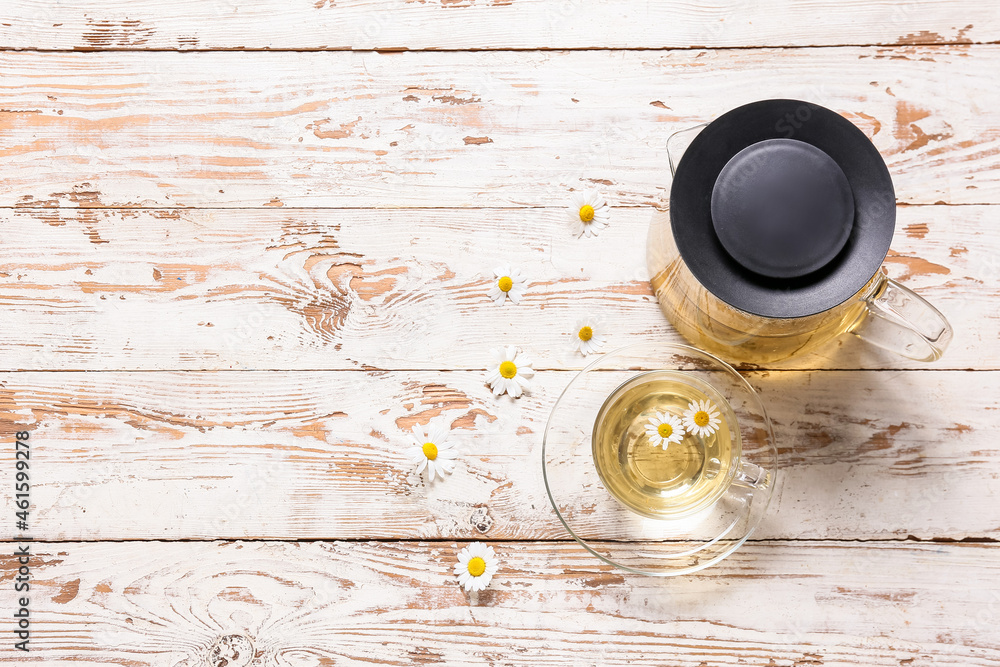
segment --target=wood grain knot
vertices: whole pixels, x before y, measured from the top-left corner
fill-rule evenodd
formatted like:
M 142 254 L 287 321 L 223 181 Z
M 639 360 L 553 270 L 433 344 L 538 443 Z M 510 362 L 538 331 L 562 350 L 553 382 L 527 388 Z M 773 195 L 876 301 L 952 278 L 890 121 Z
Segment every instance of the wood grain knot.
M 250 664 L 254 657 L 254 648 L 250 639 L 242 635 L 233 634 L 220 637 L 210 649 L 208 662 L 211 667 L 245 667 Z
M 475 508 L 470 518 L 470 523 L 481 533 L 487 533 L 494 524 L 494 520 L 490 515 L 487 507 L 483 506 L 480 506 Z

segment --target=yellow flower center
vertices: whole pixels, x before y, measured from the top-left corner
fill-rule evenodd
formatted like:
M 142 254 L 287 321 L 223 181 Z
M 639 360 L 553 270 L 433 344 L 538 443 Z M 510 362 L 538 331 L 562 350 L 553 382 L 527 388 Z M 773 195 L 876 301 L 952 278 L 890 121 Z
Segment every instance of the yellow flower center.
M 427 459 L 432 461 L 437 459 L 438 454 L 438 448 L 435 443 L 429 442 L 425 442 L 422 448 L 423 453 Z
M 513 362 L 509 361 L 505 361 L 500 364 L 499 369 L 500 374 L 503 378 L 510 379 L 516 375 L 517 371 L 517 367 Z
M 509 292 L 513 285 L 513 282 L 511 278 L 507 276 L 502 276 L 504 277 L 500 277 L 497 284 L 500 290 L 504 292 Z
M 486 566 L 485 560 L 483 558 L 476 556 L 469 560 L 467 567 L 469 574 L 475 577 L 479 577 L 485 572 Z
M 592 328 L 588 326 L 584 326 L 579 330 L 578 334 L 579 338 L 583 341 L 589 341 L 593 336 L 593 332 Z
M 710 421 L 709 414 L 705 411 L 699 411 L 694 414 L 693 420 L 696 425 L 700 427 L 704 427 L 708 425 Z
M 663 423 L 658 426 L 657 431 L 660 437 L 667 438 L 671 436 L 673 432 L 673 427 L 667 423 Z
M 594 217 L 595 212 L 593 207 L 589 204 L 585 204 L 580 208 L 579 213 L 580 220 L 583 222 L 588 223 L 592 221 Z

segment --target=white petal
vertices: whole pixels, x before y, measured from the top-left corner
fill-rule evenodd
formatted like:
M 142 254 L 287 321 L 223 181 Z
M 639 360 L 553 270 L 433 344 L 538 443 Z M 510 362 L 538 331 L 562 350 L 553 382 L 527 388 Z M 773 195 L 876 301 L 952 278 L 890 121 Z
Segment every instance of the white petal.
M 417 467 L 415 471 L 418 475 L 423 472 L 428 463 L 428 459 L 424 458 Z
M 535 373 L 534 369 L 529 365 L 525 364 L 526 365 L 519 366 L 517 376 L 525 378 L 532 378 Z
M 411 430 L 413 436 L 420 445 L 427 441 L 424 430 L 422 426 L 418 424 L 414 424 Z
M 513 380 L 508 380 L 507 393 L 516 399 L 522 395 L 522 389 L 521 385 L 517 382 Z
M 440 422 L 436 423 L 428 424 L 428 434 L 430 441 L 435 443 L 439 449 L 443 447 L 446 442 L 450 431 L 443 423 Z
M 506 294 L 515 305 L 519 303 L 521 299 L 521 293 L 514 289 L 512 289 Z
M 506 389 L 505 380 L 502 382 L 498 382 L 492 385 L 491 389 L 494 395 L 498 396 L 504 393 Z
M 509 361 L 514 361 L 518 353 L 517 348 L 512 345 L 508 345 L 505 349 L 505 355 L 504 360 Z
M 509 266 L 505 265 L 494 267 L 493 271 L 496 278 L 499 278 L 509 274 Z
M 514 377 L 514 381 L 518 387 L 518 394 L 520 394 L 522 390 L 526 391 L 530 390 L 531 386 L 530 381 L 526 378 L 519 375 Z

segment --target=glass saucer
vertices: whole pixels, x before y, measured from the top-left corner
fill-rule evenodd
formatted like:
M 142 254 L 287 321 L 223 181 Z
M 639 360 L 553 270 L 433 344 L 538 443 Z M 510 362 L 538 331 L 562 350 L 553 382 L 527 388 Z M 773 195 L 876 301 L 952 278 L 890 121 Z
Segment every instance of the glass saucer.
M 549 499 L 562 523 L 582 546 L 601 559 L 626 571 L 657 576 L 689 574 L 721 561 L 747 540 L 765 513 L 775 488 L 777 453 L 771 423 L 756 391 L 736 370 L 718 358 L 689 346 L 663 343 L 639 343 L 604 354 L 575 376 L 560 396 L 546 424 L 542 450 L 544 480 Z M 645 429 L 668 413 L 681 421 L 687 402 L 703 396 L 718 412 L 714 433 L 692 428 L 679 441 L 657 446 Z

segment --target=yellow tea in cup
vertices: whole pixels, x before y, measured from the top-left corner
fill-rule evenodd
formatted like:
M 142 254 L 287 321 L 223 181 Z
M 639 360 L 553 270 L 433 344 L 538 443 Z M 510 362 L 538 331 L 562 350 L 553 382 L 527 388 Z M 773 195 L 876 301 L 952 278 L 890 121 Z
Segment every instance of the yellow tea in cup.
M 739 428 L 729 403 L 708 383 L 689 373 L 670 371 L 652 371 L 635 376 L 616 389 L 607 399 L 598 414 L 593 433 L 593 457 L 599 476 L 611 495 L 631 510 L 649 518 L 669 519 L 692 515 L 712 505 L 729 488 L 738 467 L 741 451 Z M 663 447 L 647 432 L 659 422 L 658 415 L 671 415 L 678 423 L 694 402 L 707 401 L 717 413 L 707 432 L 697 433 L 689 427 L 680 439 Z

